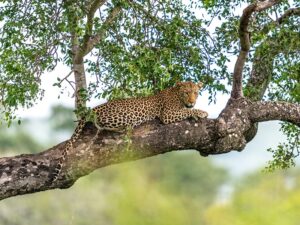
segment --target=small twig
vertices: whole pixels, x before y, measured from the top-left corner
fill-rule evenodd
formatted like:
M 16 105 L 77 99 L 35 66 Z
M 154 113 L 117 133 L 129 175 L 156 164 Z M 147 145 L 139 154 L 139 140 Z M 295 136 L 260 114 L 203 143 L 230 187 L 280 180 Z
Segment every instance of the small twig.
M 70 81 L 67 79 L 66 80 L 72 88 L 74 90 L 74 95 L 75 95 L 75 90 L 77 89 L 74 86 L 75 85 L 75 82 L 72 81 Z M 74 83 L 72 84 L 72 83 Z M 73 85 L 74 84 L 74 85 Z
M 62 78 L 58 84 L 59 86 L 64 80 L 68 81 L 67 78 L 74 72 L 73 68 L 63 79 Z

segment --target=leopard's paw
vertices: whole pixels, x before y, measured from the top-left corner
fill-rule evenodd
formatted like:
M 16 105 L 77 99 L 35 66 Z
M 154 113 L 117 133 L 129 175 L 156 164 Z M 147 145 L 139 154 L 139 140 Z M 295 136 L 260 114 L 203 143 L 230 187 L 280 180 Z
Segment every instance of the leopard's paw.
M 199 118 L 207 118 L 208 117 L 208 113 L 204 111 L 200 110 L 197 110 L 197 115 L 195 115 Z

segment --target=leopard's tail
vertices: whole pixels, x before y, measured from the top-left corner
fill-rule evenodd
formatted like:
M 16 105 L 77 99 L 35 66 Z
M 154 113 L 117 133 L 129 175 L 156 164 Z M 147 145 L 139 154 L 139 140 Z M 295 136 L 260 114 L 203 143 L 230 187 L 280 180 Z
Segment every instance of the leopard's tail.
M 60 174 L 65 161 L 68 155 L 68 154 L 73 147 L 73 143 L 76 142 L 76 141 L 80 135 L 85 125 L 85 120 L 83 119 L 81 119 L 78 124 L 73 134 L 69 140 L 67 142 L 64 149 L 63 150 L 61 156 L 58 160 L 58 162 L 55 168 L 54 167 L 54 172 L 51 173 L 51 176 L 49 180 L 48 181 L 50 184 L 55 182 L 58 178 Z

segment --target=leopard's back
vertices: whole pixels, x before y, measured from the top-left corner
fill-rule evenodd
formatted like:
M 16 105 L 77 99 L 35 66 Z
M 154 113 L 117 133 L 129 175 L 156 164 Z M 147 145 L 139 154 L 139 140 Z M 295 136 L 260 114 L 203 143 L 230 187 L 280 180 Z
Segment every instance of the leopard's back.
M 111 101 L 98 106 L 93 109 L 96 115 L 98 124 L 101 128 L 109 130 L 127 127 L 134 127 L 140 124 L 154 119 L 160 116 L 161 108 L 162 108 L 161 101 L 158 95 L 153 96 L 137 98 L 131 98 Z
M 158 118 L 164 122 L 163 119 L 165 113 L 174 114 L 183 113 L 179 111 L 184 108 L 190 108 L 195 105 L 199 89 L 202 85 L 202 83 L 198 84 L 191 82 L 179 82 L 176 86 L 164 90 L 152 96 L 147 97 L 123 99 L 110 101 L 98 106 L 93 109 L 96 115 L 96 123 L 100 128 L 108 130 L 114 130 L 123 129 L 127 127 L 134 127 L 148 121 Z

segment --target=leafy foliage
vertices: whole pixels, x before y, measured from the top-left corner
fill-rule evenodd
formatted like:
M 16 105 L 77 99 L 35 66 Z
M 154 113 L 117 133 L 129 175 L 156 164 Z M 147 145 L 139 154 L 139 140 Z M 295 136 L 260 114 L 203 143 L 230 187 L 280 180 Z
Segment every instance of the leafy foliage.
M 70 1 L 38 1 L 33 0 L 16 2 L 6 1 L 2 2 L 0 18 L 2 22 L 0 43 L 2 44 L 0 61 L 2 75 L 0 80 L 3 111 L 6 120 L 14 119 L 13 112 L 19 106 L 28 107 L 44 93 L 40 89 L 40 77 L 44 72 L 53 70 L 58 62 L 68 65 L 72 67 L 72 43 L 71 36 L 76 34 L 78 45 L 86 39 L 87 35 L 92 36 L 100 33 L 105 35 L 91 52 L 90 56 L 85 58 L 86 70 L 93 79 L 86 93 L 86 100 L 92 95 L 111 98 L 132 96 L 148 94 L 172 85 L 179 80 L 200 80 L 204 82 L 212 100 L 217 91 L 226 92 L 226 84 L 231 82 L 231 76 L 229 72 L 228 63 L 238 50 L 238 17 L 235 11 L 251 1 L 209 1 L 184 3 L 180 0 L 172 1 L 157 1 L 151 2 L 147 0 L 133 2 L 119 1 L 108 1 L 102 6 L 94 18 L 93 25 L 89 30 L 86 18 L 91 5 L 90 1 L 82 1 L 78 3 Z M 287 21 L 281 27 L 275 26 L 265 14 L 258 14 L 252 26 L 254 48 L 268 42 L 268 38 L 273 37 L 283 28 L 287 31 L 296 31 L 298 22 L 297 17 Z M 116 6 L 122 7 L 122 11 L 114 23 L 106 26 L 105 21 Z M 275 8 L 277 13 L 281 13 L 292 5 L 284 0 L 279 6 Z M 284 37 L 277 40 L 290 40 L 290 36 Z M 216 27 L 212 26 L 213 22 L 221 23 Z M 264 54 L 271 48 L 264 49 Z M 98 93 L 101 86 L 102 92 Z M 262 33 L 261 27 L 265 28 Z
M 60 13 L 56 1 L 31 1 L 2 1 L 0 8 L 0 18 L 1 22 L 0 29 L 0 71 L 1 75 L 0 80 L 1 93 L 0 97 L 1 103 L 1 113 L 7 122 L 14 118 L 14 112 L 19 106 L 26 107 L 31 107 L 34 101 L 42 97 L 43 93 L 40 87 L 40 76 L 45 71 L 50 71 L 54 69 L 59 58 L 57 54 L 58 45 L 60 41 L 61 35 L 58 31 L 60 17 Z
M 300 128 L 294 125 L 287 123 L 282 123 L 282 127 L 281 129 L 287 136 L 287 140 L 285 143 L 281 143 L 274 149 L 269 149 L 267 150 L 273 154 L 273 158 L 270 162 L 269 160 L 269 164 L 266 168 L 267 171 L 274 171 L 274 170 L 279 168 L 284 169 L 286 169 L 292 166 L 295 166 L 295 158 L 299 156 L 300 152 Z
M 148 94 L 172 85 L 179 80 L 202 80 L 212 95 L 216 91 L 226 91 L 222 78 L 227 73 L 225 67 L 226 59 L 220 51 L 214 44 L 213 36 L 209 33 L 206 19 L 197 17 L 191 6 L 178 1 L 154 1 L 152 5 L 149 1 L 141 1 L 128 3 L 120 1 L 108 1 L 95 16 L 92 30 L 87 30 L 90 36 L 102 33 L 106 35 L 85 59 L 86 71 L 94 78 L 87 91 L 88 96 L 93 95 L 100 84 L 103 91 L 97 95 L 110 98 Z M 19 107 L 31 107 L 33 102 L 43 97 L 43 92 L 40 88 L 42 74 L 55 68 L 58 63 L 63 63 L 72 67 L 72 47 L 71 38 L 75 34 L 79 45 L 85 40 L 87 24 L 86 17 L 91 2 L 85 1 L 78 3 L 70 1 L 32 1 L 20 1 L 16 4 L 11 1 L 2 1 L 0 14 L 1 26 L 1 39 L 0 66 L 1 77 L 0 82 L 1 90 L 2 114 L 7 121 L 14 119 L 14 111 Z M 106 28 L 105 21 L 113 8 L 121 5 L 122 11 L 114 23 Z M 215 63 L 217 67 L 212 67 Z
M 204 1 L 156 0 L 120 1 L 115 0 L 103 1 L 75 1 L 31 0 L 13 1 L 3 0 L 0 5 L 0 99 L 1 103 L 0 110 L 1 118 L 9 123 L 16 118 L 15 111 L 20 107 L 30 107 L 44 95 L 41 87 L 42 77 L 48 71 L 54 70 L 58 64 L 64 64 L 74 72 L 74 49 L 80 49 L 84 62 L 85 73 L 91 81 L 86 88 L 79 90 L 83 99 L 88 100 L 93 97 L 116 98 L 132 96 L 147 95 L 172 85 L 177 81 L 184 80 L 202 81 L 209 93 L 209 101 L 216 101 L 215 96 L 217 92 L 226 92 L 232 81 L 232 64 L 239 50 L 239 20 L 241 9 L 254 1 L 231 1 L 227 0 L 217 1 L 210 0 Z M 252 73 L 260 73 L 266 77 L 260 87 L 248 87 L 244 90 L 246 96 L 254 100 L 269 99 L 299 102 L 300 97 L 299 74 L 299 32 L 300 16 L 291 14 L 288 18 L 279 19 L 291 8 L 299 6 L 299 1 L 285 1 L 268 10 L 254 15 L 249 28 L 251 35 L 251 45 L 250 54 L 244 70 L 244 85 Z M 291 139 L 289 144 L 282 144 L 274 153 L 275 158 L 287 158 L 282 149 L 291 147 L 290 143 L 297 143 L 291 132 L 285 132 Z M 87 41 L 97 38 L 99 39 L 90 52 L 85 52 Z M 60 89 L 67 78 L 59 78 L 56 84 Z M 114 19 L 110 17 L 118 6 L 121 10 Z M 77 109 L 78 113 L 90 111 L 83 109 Z
M 104 91 L 101 97 L 111 96 L 113 98 L 148 94 L 165 88 L 172 85 L 177 81 L 182 80 L 201 80 L 207 85 L 207 89 L 213 92 L 217 90 L 225 91 L 225 87 L 221 82 L 220 76 L 228 71 L 217 68 L 212 68 L 211 65 L 217 63 L 219 53 L 214 45 L 213 40 L 205 26 L 205 19 L 198 19 L 192 9 L 180 1 L 164 2 L 158 1 L 153 4 L 143 0 L 144 3 L 134 3 L 130 4 L 128 10 L 123 12 L 120 19 L 108 29 L 108 36 L 104 41 L 99 43 L 94 50 L 94 55 L 99 56 L 93 60 L 87 59 L 88 66 L 87 70 L 93 73 L 103 86 Z M 95 88 L 95 83 L 89 86 Z

